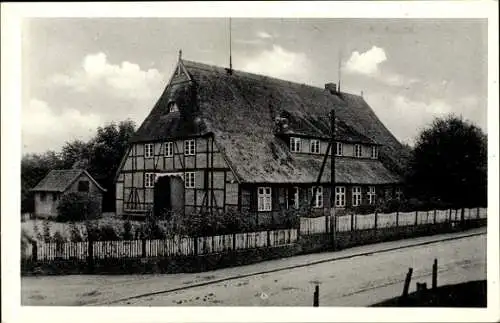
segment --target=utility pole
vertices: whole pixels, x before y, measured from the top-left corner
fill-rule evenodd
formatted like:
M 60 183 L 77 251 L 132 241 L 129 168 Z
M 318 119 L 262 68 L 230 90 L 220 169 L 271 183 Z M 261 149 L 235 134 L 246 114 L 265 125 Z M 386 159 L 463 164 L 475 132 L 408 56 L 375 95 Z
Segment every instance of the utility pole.
M 330 220 L 331 234 L 332 244 L 334 251 L 336 248 L 336 228 L 335 203 L 335 156 L 336 152 L 335 133 L 335 112 L 333 108 L 330 115 L 331 131 L 331 143 L 330 141 L 331 149 L 331 181 L 330 204 Z

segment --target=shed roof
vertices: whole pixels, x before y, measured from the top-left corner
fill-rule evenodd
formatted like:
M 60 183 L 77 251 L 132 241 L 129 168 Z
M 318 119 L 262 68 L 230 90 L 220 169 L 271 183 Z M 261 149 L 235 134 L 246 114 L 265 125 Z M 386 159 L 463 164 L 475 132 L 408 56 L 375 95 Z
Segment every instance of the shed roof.
M 105 192 L 106 190 L 101 186 L 95 180 L 86 170 L 82 169 L 66 169 L 64 170 L 52 170 L 31 190 L 37 192 L 63 192 L 67 190 L 82 174 L 86 175 L 101 191 Z

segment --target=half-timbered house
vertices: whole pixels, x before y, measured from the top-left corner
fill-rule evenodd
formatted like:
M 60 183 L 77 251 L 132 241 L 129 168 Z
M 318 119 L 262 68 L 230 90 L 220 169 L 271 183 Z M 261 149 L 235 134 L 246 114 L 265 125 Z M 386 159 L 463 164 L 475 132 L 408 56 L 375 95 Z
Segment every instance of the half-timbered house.
M 127 153 L 123 158 L 116 177 L 116 212 L 123 215 L 144 215 L 152 211 L 156 214 L 166 211 L 189 212 L 205 209 L 250 211 L 265 215 L 277 214 L 285 209 L 298 208 L 309 202 L 316 212 L 325 212 L 330 206 L 330 158 L 324 158 L 331 135 L 329 113 L 335 111 L 335 143 L 330 151 L 335 154 L 335 201 L 337 209 L 375 203 L 376 199 L 400 195 L 400 179 L 398 172 L 398 163 L 403 147 L 378 118 L 361 96 L 339 92 L 335 84 L 328 83 L 322 88 L 185 60 L 179 57 L 175 71 L 156 104 L 132 138 Z M 322 164 L 325 169 L 318 181 Z M 312 186 L 317 187 L 313 194 Z

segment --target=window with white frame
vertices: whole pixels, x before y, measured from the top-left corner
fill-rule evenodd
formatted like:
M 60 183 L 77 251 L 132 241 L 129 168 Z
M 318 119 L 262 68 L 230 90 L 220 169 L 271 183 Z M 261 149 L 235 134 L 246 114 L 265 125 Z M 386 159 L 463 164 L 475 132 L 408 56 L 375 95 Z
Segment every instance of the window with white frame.
M 362 155 L 362 146 L 359 144 L 355 144 L 354 148 L 354 153 L 355 157 L 361 157 Z
M 194 188 L 195 186 L 195 172 L 185 172 L 185 188 Z
M 154 145 L 152 144 L 145 144 L 144 147 L 144 154 L 145 158 L 152 158 L 154 155 Z
M 323 189 L 321 186 L 317 186 L 319 187 L 311 188 L 311 195 L 313 199 L 313 207 L 315 208 L 319 208 L 323 207 Z
M 195 155 L 196 151 L 196 141 L 193 139 L 189 140 L 185 140 L 184 143 L 184 151 L 185 155 Z
M 300 138 L 292 137 L 290 139 L 290 148 L 291 152 L 300 152 L 301 150 L 301 140 Z
M 168 105 L 169 112 L 175 112 L 179 111 L 178 108 L 177 104 L 174 102 L 170 102 Z
M 377 159 L 378 157 L 378 147 L 376 146 L 372 146 L 371 149 L 371 158 L 373 159 Z
M 345 192 L 346 194 L 345 187 L 343 186 L 336 186 L 335 189 L 335 203 L 336 207 L 345 207 Z
M 357 186 L 356 186 L 352 188 L 352 206 L 360 206 L 361 204 L 361 187 Z
M 314 139 L 311 140 L 310 148 L 310 152 L 315 154 L 319 154 L 320 152 L 320 142 L 321 141 Z
M 270 187 L 258 187 L 258 211 L 270 211 L 272 210 L 272 206 L 271 189 Z
M 343 144 L 339 142 L 337 142 L 335 146 L 335 155 L 338 156 L 342 156 L 343 154 Z
M 369 185 L 367 194 L 368 196 L 368 203 L 371 205 L 375 204 L 376 198 L 376 191 L 375 186 L 370 186 Z
M 173 142 L 166 142 L 165 145 L 165 157 L 172 157 L 173 155 Z
M 400 200 L 402 197 L 402 189 L 399 187 L 398 186 L 395 190 L 395 195 L 397 200 Z
M 148 188 L 154 187 L 155 179 L 155 173 L 145 173 L 144 185 L 147 189 Z

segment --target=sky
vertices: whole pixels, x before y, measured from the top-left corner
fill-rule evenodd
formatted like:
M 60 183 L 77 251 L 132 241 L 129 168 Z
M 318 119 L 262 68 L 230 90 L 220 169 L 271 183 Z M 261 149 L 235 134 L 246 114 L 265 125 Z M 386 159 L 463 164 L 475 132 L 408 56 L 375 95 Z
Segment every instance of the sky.
M 487 132 L 487 21 L 483 19 L 390 19 L 286 18 L 233 18 L 231 31 L 233 68 L 320 87 L 329 82 L 338 83 L 340 73 L 342 91 L 362 95 L 388 129 L 403 143 L 413 144 L 420 131 L 431 123 L 434 118 L 454 113 L 475 124 Z M 129 119 L 141 124 L 161 94 L 176 65 L 179 49 L 185 59 L 222 66 L 229 66 L 229 19 L 219 18 L 25 18 L 22 27 L 22 154 L 52 150 L 59 151 L 64 143 L 75 139 L 86 140 L 94 136 L 98 126 Z

